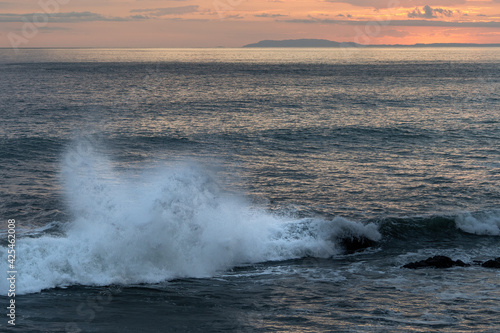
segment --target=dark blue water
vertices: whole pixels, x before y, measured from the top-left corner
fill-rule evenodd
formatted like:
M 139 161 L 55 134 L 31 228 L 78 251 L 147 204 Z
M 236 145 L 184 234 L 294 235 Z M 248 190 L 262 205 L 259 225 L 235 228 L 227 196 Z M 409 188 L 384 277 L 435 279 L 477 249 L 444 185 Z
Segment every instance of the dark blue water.
M 500 60 L 497 49 L 413 49 L 326 50 L 48 50 L 0 51 L 0 158 L 3 261 L 0 265 L 7 272 L 7 219 L 17 220 L 17 329 L 24 332 L 168 332 L 301 331 L 305 332 L 472 331 L 496 332 L 500 327 L 499 271 L 476 266 L 439 270 L 402 270 L 402 264 L 440 254 L 468 262 L 500 257 L 500 141 Z M 346 254 L 342 239 L 361 237 L 377 243 L 365 251 Z M 5 281 L 0 284 L 4 296 L 8 287 Z M 0 323 L 6 330 L 6 316 Z

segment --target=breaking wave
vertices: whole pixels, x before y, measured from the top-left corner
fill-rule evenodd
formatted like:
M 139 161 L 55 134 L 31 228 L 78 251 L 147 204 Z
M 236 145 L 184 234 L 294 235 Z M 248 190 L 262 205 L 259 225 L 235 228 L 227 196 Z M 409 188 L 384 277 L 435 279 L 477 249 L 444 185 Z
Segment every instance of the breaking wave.
M 327 258 L 340 252 L 340 239 L 347 237 L 365 237 L 378 242 L 381 237 L 376 225 L 350 221 L 339 217 L 332 220 L 312 219 L 297 219 L 275 215 L 254 206 L 243 197 L 224 191 L 210 173 L 193 163 L 165 167 L 139 175 L 130 175 L 116 172 L 108 159 L 88 145 L 83 149 L 69 151 L 64 158 L 61 174 L 65 189 L 68 206 L 73 216 L 71 222 L 58 224 L 62 232 L 22 236 L 16 242 L 17 294 L 38 292 L 44 289 L 74 285 L 96 285 L 154 283 L 181 277 L 208 277 L 238 265 L 311 256 Z M 3 294 L 8 289 L 6 278 L 1 283 Z M 1 264 L 6 272 L 6 260 Z

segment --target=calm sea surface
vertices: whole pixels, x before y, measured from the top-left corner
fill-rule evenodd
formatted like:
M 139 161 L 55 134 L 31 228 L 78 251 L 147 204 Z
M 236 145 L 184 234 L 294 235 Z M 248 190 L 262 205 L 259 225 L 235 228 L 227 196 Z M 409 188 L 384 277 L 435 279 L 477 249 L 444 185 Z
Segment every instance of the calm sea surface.
M 16 219 L 16 327 L 9 327 L 7 315 L 0 319 L 0 330 L 26 332 L 496 332 L 500 330 L 500 271 L 475 265 L 444 270 L 400 268 L 404 264 L 439 254 L 468 262 L 489 260 L 500 256 L 500 48 L 355 48 L 351 49 L 52 49 L 0 50 L 0 235 L 2 276 L 8 277 L 7 219 Z M 346 253 L 342 245 L 345 238 L 370 239 L 375 245 L 361 252 Z M 9 303 L 7 278 L 0 279 L 0 301 L 5 308 Z

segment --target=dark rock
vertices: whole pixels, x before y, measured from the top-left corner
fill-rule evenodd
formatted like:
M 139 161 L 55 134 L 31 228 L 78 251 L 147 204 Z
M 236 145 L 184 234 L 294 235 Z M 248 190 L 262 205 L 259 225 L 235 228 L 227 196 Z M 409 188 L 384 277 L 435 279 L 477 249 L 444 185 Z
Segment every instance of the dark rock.
M 341 245 L 344 249 L 346 253 L 353 253 L 358 251 L 363 250 L 369 247 L 375 246 L 378 243 L 366 237 L 347 237 L 342 239 L 341 239 L 340 243 Z
M 498 257 L 498 258 L 490 260 L 487 261 L 482 264 L 482 267 L 491 268 L 500 268 L 500 257 Z
M 422 268 L 450 268 L 455 266 L 466 267 L 471 265 L 466 263 L 460 260 L 455 261 L 450 258 L 446 256 L 435 256 L 429 258 L 425 260 L 414 262 L 404 265 L 403 268 L 415 269 Z
M 456 260 L 455 262 L 455 266 L 463 267 L 467 267 L 471 266 L 471 264 L 463 262 L 462 260 Z

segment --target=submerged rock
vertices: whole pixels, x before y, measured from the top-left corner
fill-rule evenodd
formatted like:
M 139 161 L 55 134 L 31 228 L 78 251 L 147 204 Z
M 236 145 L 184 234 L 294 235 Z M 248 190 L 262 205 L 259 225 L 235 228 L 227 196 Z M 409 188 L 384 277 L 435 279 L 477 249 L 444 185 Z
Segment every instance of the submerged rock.
M 346 253 L 353 253 L 376 245 L 378 243 L 366 237 L 347 237 L 342 239 L 341 239 L 340 243 L 341 245 L 344 249 Z
M 403 266 L 403 268 L 415 269 L 422 268 L 450 268 L 455 266 L 466 267 L 471 265 L 466 263 L 460 260 L 455 261 L 450 258 L 446 256 L 434 256 L 422 261 L 412 262 Z
M 498 257 L 498 258 L 486 261 L 487 262 L 482 263 L 482 267 L 491 268 L 500 268 L 500 257 Z
M 465 267 L 471 266 L 471 264 L 465 263 L 459 259 L 455 261 L 450 258 L 446 256 L 435 256 L 429 258 L 425 260 L 413 262 L 407 264 L 401 267 L 406 268 L 414 269 L 431 267 L 432 268 L 448 268 L 456 266 Z M 492 259 L 485 262 L 479 261 L 473 261 L 473 265 L 480 266 L 488 268 L 500 268 L 500 257 Z

